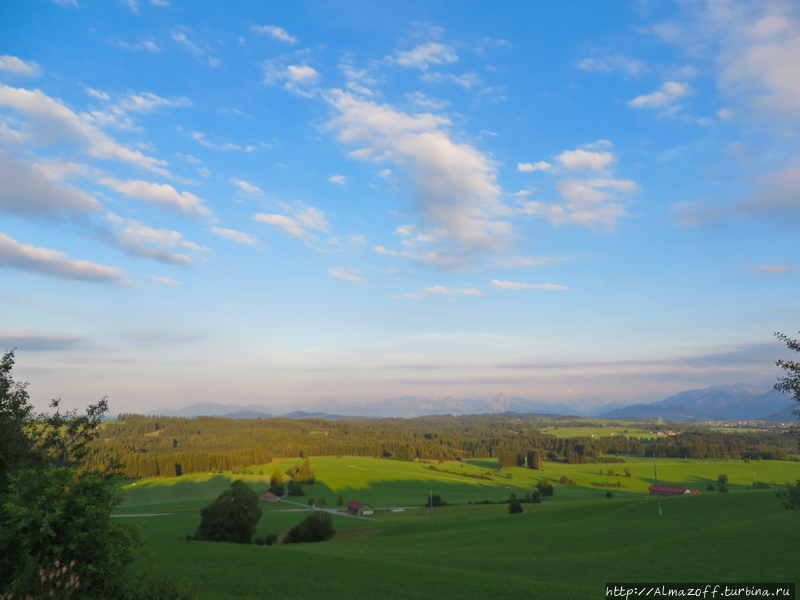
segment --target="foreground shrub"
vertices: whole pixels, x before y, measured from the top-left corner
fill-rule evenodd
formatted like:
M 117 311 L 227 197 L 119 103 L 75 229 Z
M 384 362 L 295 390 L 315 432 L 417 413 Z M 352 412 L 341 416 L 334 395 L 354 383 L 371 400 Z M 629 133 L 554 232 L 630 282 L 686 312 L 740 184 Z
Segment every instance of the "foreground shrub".
M 283 544 L 314 542 L 328 541 L 334 536 L 336 531 L 333 525 L 333 518 L 329 513 L 320 511 L 312 513 L 300 523 L 291 529 L 283 539 Z
M 523 512 L 523 509 L 519 501 L 515 500 L 509 504 L 509 508 L 508 510 L 509 514 L 518 514 Z
M 211 504 L 201 510 L 201 523 L 194 536 L 194 540 L 203 541 L 228 542 L 250 544 L 256 531 L 256 526 L 262 516 L 258 495 L 241 480 L 237 480 L 231 483 L 231 488 L 225 491 Z

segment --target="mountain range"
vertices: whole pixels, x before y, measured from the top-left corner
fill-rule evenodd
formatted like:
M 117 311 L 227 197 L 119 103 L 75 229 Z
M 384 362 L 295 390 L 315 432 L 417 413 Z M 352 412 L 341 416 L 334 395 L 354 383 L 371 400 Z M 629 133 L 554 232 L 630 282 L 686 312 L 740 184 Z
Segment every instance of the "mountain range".
M 786 422 L 794 420 L 792 413 L 797 407 L 794 402 L 787 403 L 788 397 L 771 388 L 744 384 L 712 386 L 708 388 L 685 391 L 653 403 L 628 405 L 608 404 L 584 411 L 564 404 L 532 400 L 499 394 L 489 400 L 446 398 L 434 399 L 418 396 L 404 396 L 376 402 L 348 403 L 333 401 L 288 405 L 230 405 L 218 403 L 196 404 L 177 409 L 157 409 L 147 414 L 179 417 L 216 416 L 231 418 L 266 418 L 270 417 L 339 419 L 356 417 L 369 418 L 401 417 L 406 418 L 439 414 L 486 414 L 519 413 L 554 415 L 594 416 L 607 419 L 640 418 L 660 418 L 668 420 L 759 420 Z
M 788 397 L 775 389 L 745 384 L 719 385 L 703 389 L 691 390 L 679 393 L 662 400 L 649 404 L 637 404 L 627 406 L 601 414 L 601 418 L 611 419 L 634 418 L 660 418 L 672 420 L 769 420 L 778 413 L 782 413 L 794 403 L 787 404 Z

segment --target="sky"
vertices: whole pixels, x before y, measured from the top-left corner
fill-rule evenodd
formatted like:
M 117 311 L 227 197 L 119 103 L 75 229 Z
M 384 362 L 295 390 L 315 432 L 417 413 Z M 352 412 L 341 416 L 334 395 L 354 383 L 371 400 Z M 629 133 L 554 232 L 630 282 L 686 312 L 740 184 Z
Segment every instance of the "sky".
M 0 349 L 16 349 L 16 378 L 29 381 L 32 400 L 42 409 L 52 397 L 78 407 L 108 395 L 111 412 L 141 412 L 202 402 L 306 406 L 318 401 L 367 402 L 402 396 L 489 398 L 499 395 L 585 406 L 655 401 L 682 390 L 742 382 L 771 385 L 779 373 L 774 360 L 788 357 L 773 333 L 800 330 L 798 227 L 800 223 L 800 7 L 794 2 L 714 0 L 602 2 L 315 1 L 276 3 L 163 0 L 33 0 L 0 3 Z

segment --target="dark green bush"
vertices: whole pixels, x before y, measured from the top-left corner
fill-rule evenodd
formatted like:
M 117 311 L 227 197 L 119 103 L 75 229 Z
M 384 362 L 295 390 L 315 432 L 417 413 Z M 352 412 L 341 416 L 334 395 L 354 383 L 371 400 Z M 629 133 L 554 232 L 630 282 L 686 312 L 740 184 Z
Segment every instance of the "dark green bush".
M 333 525 L 333 518 L 329 513 L 320 511 L 311 514 L 300 523 L 289 531 L 283 540 L 283 544 L 314 542 L 318 542 L 327 541 L 332 538 L 336 531 Z

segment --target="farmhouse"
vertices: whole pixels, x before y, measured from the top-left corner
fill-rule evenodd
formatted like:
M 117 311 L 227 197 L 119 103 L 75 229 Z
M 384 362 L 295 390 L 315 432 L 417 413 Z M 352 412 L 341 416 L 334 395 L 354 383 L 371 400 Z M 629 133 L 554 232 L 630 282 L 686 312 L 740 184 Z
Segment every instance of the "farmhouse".
M 665 486 L 661 485 L 660 486 L 652 485 L 649 488 L 650 495 L 655 496 L 657 495 L 662 497 L 667 496 L 674 496 L 686 494 L 696 494 L 700 491 L 684 487 Z
M 357 500 L 353 500 L 347 504 L 347 509 L 348 513 L 354 516 L 358 516 L 365 506 L 369 506 L 368 505 Z
M 276 495 L 271 492 L 268 492 L 261 496 L 261 501 L 272 502 L 276 502 L 279 500 L 279 496 Z

